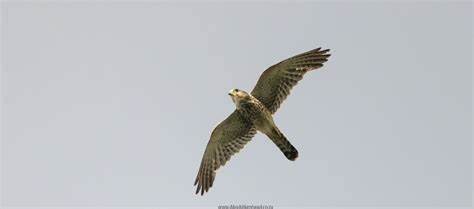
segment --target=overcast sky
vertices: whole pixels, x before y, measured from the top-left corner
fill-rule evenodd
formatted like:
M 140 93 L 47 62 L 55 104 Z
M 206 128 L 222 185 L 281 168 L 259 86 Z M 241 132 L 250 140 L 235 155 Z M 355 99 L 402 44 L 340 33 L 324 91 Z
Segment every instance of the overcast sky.
M 468 2 L 441 3 L 424 1 L 416 3 L 333 2 L 279 3 L 161 3 L 157 2 L 129 3 L 2 3 L 2 197 L 4 206 L 212 206 L 226 204 L 268 204 L 280 206 L 467 206 L 471 204 L 472 149 L 471 142 L 472 5 Z M 251 90 L 262 70 L 280 60 L 317 47 L 330 48 L 332 56 L 321 70 L 309 73 L 293 90 L 274 117 L 277 125 L 299 151 L 300 157 L 294 162 L 288 161 L 265 135 L 260 134 L 218 171 L 214 185 L 204 197 L 195 195 L 193 184 L 212 128 L 236 108 L 227 94 L 230 88 Z

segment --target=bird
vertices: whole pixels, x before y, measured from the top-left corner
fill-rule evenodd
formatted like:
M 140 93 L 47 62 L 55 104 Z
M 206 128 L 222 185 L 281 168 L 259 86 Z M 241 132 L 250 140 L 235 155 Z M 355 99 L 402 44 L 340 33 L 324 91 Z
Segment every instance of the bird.
M 230 115 L 216 126 L 211 133 L 210 138 L 205 149 L 194 184 L 196 187 L 196 194 L 201 194 L 201 196 L 212 187 L 215 179 L 216 171 L 228 161 L 232 156 L 240 151 L 253 137 L 258 132 L 265 134 L 281 151 L 287 159 L 293 161 L 297 159 L 298 155 L 298 151 L 288 140 L 276 125 L 272 116 L 277 110 L 290 93 L 290 91 L 303 77 L 307 72 L 321 68 L 331 55 L 329 53 L 329 49 L 322 50 L 320 47 L 315 49 L 302 53 L 279 62 L 269 67 L 262 73 L 253 89 L 250 93 L 237 88 L 231 89 L 228 93 L 236 108 Z

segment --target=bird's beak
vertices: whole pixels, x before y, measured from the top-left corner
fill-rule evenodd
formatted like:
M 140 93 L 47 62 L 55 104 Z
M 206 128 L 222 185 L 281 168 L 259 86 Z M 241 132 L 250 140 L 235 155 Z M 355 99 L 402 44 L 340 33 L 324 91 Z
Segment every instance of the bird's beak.
M 229 96 L 233 96 L 233 90 L 230 90 L 228 93 Z

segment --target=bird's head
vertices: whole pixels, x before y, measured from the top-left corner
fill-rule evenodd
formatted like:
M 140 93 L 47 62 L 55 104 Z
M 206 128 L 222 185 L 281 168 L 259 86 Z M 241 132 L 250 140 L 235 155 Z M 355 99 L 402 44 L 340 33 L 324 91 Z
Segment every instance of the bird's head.
M 250 99 L 250 94 L 242 90 L 236 89 L 231 89 L 228 93 L 232 100 L 236 105 L 238 107 L 242 101 L 244 101 Z

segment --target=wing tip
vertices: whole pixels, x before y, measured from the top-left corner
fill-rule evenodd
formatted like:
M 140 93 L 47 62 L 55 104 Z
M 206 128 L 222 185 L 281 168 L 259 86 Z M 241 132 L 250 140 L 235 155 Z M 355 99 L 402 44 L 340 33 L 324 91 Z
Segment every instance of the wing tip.
M 329 48 L 322 50 L 318 50 L 322 48 L 320 47 L 319 47 L 317 52 L 318 56 L 324 57 L 323 62 L 323 63 L 327 61 L 327 59 L 332 55 L 327 53 L 331 51 L 330 50 Z
M 328 48 L 323 50 L 319 50 L 322 48 L 320 46 L 318 49 L 318 53 L 320 54 L 324 54 L 330 51 L 330 49 Z

